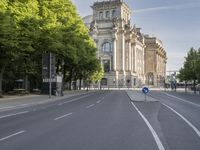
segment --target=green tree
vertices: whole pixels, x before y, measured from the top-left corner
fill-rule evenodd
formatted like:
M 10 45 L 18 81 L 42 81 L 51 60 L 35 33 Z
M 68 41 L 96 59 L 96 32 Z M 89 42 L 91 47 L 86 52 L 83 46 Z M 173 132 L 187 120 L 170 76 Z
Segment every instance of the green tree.
M 187 82 L 188 81 L 192 81 L 193 83 L 194 94 L 195 92 L 196 94 L 196 88 L 197 80 L 199 77 L 199 71 L 198 73 L 199 67 L 199 58 L 198 54 L 199 52 L 193 48 L 192 47 L 185 58 L 184 66 L 180 71 L 179 77 L 182 81 L 183 80 Z
M 198 82 L 200 85 L 200 48 L 199 48 L 197 54 L 197 56 L 196 69 Z
M 36 58 L 42 58 L 38 56 L 38 53 L 36 47 L 37 40 L 40 36 L 40 30 L 39 26 L 40 18 L 38 15 L 39 12 L 37 0 L 16 0 L 11 3 L 10 7 L 14 15 L 13 16 L 17 25 L 19 32 L 17 39 L 18 39 L 18 43 L 17 52 L 18 56 L 16 60 L 16 63 L 18 67 L 18 72 L 20 72 L 20 75 L 24 78 L 25 84 L 25 90 L 27 91 L 29 90 L 28 85 L 28 81 L 32 75 L 36 75 L 38 70 L 38 64 L 42 61 Z
M 14 67 L 9 67 L 10 70 L 6 70 L 10 77 L 6 83 L 12 83 L 8 81 L 23 77 L 28 84 L 28 78 L 32 83 L 36 82 L 41 84 L 41 61 L 43 53 L 54 53 L 56 56 L 57 73 L 61 72 L 65 75 L 63 79 L 71 85 L 72 81 L 93 78 L 98 78 L 96 77 L 91 77 L 98 74 L 100 64 L 96 57 L 96 50 L 94 41 L 89 37 L 88 30 L 85 26 L 81 18 L 78 14 L 74 5 L 70 0 L 11 0 L 13 1 L 2 0 L 0 3 L 0 17 L 1 21 L 0 28 L 0 51 L 1 55 L 0 64 L 0 87 L 2 87 L 2 79 L 5 68 L 9 65 Z M 14 76 L 10 76 L 13 72 Z M 26 90 L 27 86 L 25 86 Z
M 13 60 L 16 56 L 17 40 L 17 38 L 18 30 L 12 14 L 8 5 L 8 4 L 7 0 L 1 0 L 0 3 L 0 42 L 0 97 L 2 94 L 2 84 L 4 72 L 6 67 L 11 64 Z

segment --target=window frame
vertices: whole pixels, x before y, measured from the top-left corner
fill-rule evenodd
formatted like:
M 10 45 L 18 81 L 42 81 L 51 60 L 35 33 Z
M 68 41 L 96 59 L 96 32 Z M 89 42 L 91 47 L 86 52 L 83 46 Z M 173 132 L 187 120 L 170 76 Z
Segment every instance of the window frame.
M 104 15 L 103 11 L 100 11 L 99 14 L 99 20 L 103 20 L 104 16 Z
M 106 11 L 106 19 L 109 19 L 110 17 L 110 11 Z
M 112 18 L 114 18 L 118 15 L 116 13 L 118 12 L 114 9 L 113 11 L 112 9 Z
M 104 42 L 102 45 L 102 52 L 107 53 L 113 52 L 112 51 L 112 43 L 108 42 Z

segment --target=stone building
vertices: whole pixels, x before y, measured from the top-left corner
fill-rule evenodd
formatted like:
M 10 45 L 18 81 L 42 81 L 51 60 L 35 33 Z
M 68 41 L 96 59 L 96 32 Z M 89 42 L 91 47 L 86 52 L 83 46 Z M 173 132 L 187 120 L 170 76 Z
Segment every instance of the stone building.
M 141 33 L 141 29 L 131 25 L 131 11 L 127 4 L 121 0 L 108 0 L 110 1 L 95 2 L 92 7 L 93 11 L 93 16 L 88 16 L 83 19 L 90 30 L 90 34 L 96 43 L 98 50 L 97 56 L 101 61 L 104 68 L 105 74 L 104 78 L 102 80 L 102 85 L 108 87 L 137 87 L 149 83 L 150 80 L 149 75 L 153 72 L 153 78 L 161 75 L 165 75 L 166 53 L 162 55 L 163 60 L 161 61 L 161 57 L 157 57 L 155 57 L 159 60 L 155 60 L 154 58 L 150 59 L 147 57 L 154 55 L 150 52 L 152 52 L 151 45 L 149 42 L 151 38 L 145 36 Z M 153 63 L 157 68 L 151 67 L 150 69 L 147 63 Z M 159 51 L 156 47 L 155 52 L 160 52 L 159 55 L 160 56 L 161 51 L 165 52 L 163 48 Z M 156 66 L 156 64 L 159 64 L 160 62 L 165 62 L 161 65 Z M 158 79 L 157 78 L 152 80 L 154 81 Z M 152 82 L 153 84 L 156 83 L 158 82 Z M 152 60 L 155 61 L 157 62 L 152 62 Z M 160 44 L 161 48 L 163 46 Z M 148 59 L 148 62 L 145 60 Z M 157 44 L 157 37 L 156 42 Z
M 163 47 L 162 41 L 161 41 L 155 37 L 149 37 L 147 34 L 145 37 L 145 46 L 146 44 L 145 53 L 145 67 L 146 83 L 147 85 L 162 86 L 164 85 L 166 74 L 166 68 L 167 58 L 166 53 Z

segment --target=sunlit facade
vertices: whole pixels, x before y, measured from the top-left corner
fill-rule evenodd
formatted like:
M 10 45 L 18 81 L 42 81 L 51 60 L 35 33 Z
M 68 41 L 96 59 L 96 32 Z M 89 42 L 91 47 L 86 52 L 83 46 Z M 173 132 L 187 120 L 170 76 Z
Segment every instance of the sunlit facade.
M 90 34 L 96 43 L 98 50 L 97 56 L 101 61 L 104 68 L 105 74 L 102 82 L 102 86 L 109 87 L 136 87 L 141 86 L 148 83 L 145 68 L 146 67 L 145 60 L 147 55 L 145 51 L 149 45 L 146 45 L 145 40 L 146 36 L 141 33 L 141 29 L 131 25 L 130 21 L 131 17 L 131 11 L 127 5 L 121 0 L 113 0 L 111 1 L 95 2 L 92 7 L 93 11 L 93 15 L 83 18 L 86 24 L 90 30 Z M 163 76 L 165 73 L 166 63 L 162 66 L 164 71 Z M 166 60 L 166 55 L 164 59 Z

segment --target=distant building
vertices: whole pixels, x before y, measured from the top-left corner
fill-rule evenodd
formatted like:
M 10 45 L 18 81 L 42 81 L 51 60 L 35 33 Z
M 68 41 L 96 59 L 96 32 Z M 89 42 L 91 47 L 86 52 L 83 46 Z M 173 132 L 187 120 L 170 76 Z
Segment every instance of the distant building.
M 85 17 L 83 19 L 86 25 L 90 30 L 90 34 L 96 43 L 98 50 L 97 56 L 101 61 L 105 72 L 105 76 L 102 80 L 103 86 L 112 87 L 137 87 L 142 85 L 147 84 L 155 86 L 159 86 L 161 79 L 165 78 L 166 68 L 166 53 L 162 45 L 161 41 L 154 37 L 145 36 L 141 33 L 141 29 L 131 25 L 130 21 L 131 17 L 131 11 L 127 4 L 121 0 L 108 0 L 110 1 L 95 2 L 92 7 L 93 11 L 93 15 Z
M 146 44 L 145 51 L 145 66 L 146 84 L 149 85 L 160 86 L 164 86 L 165 79 L 166 75 L 166 68 L 167 58 L 166 53 L 163 47 L 163 45 L 161 41 L 155 37 L 149 37 L 147 34 L 145 37 L 145 46 Z

